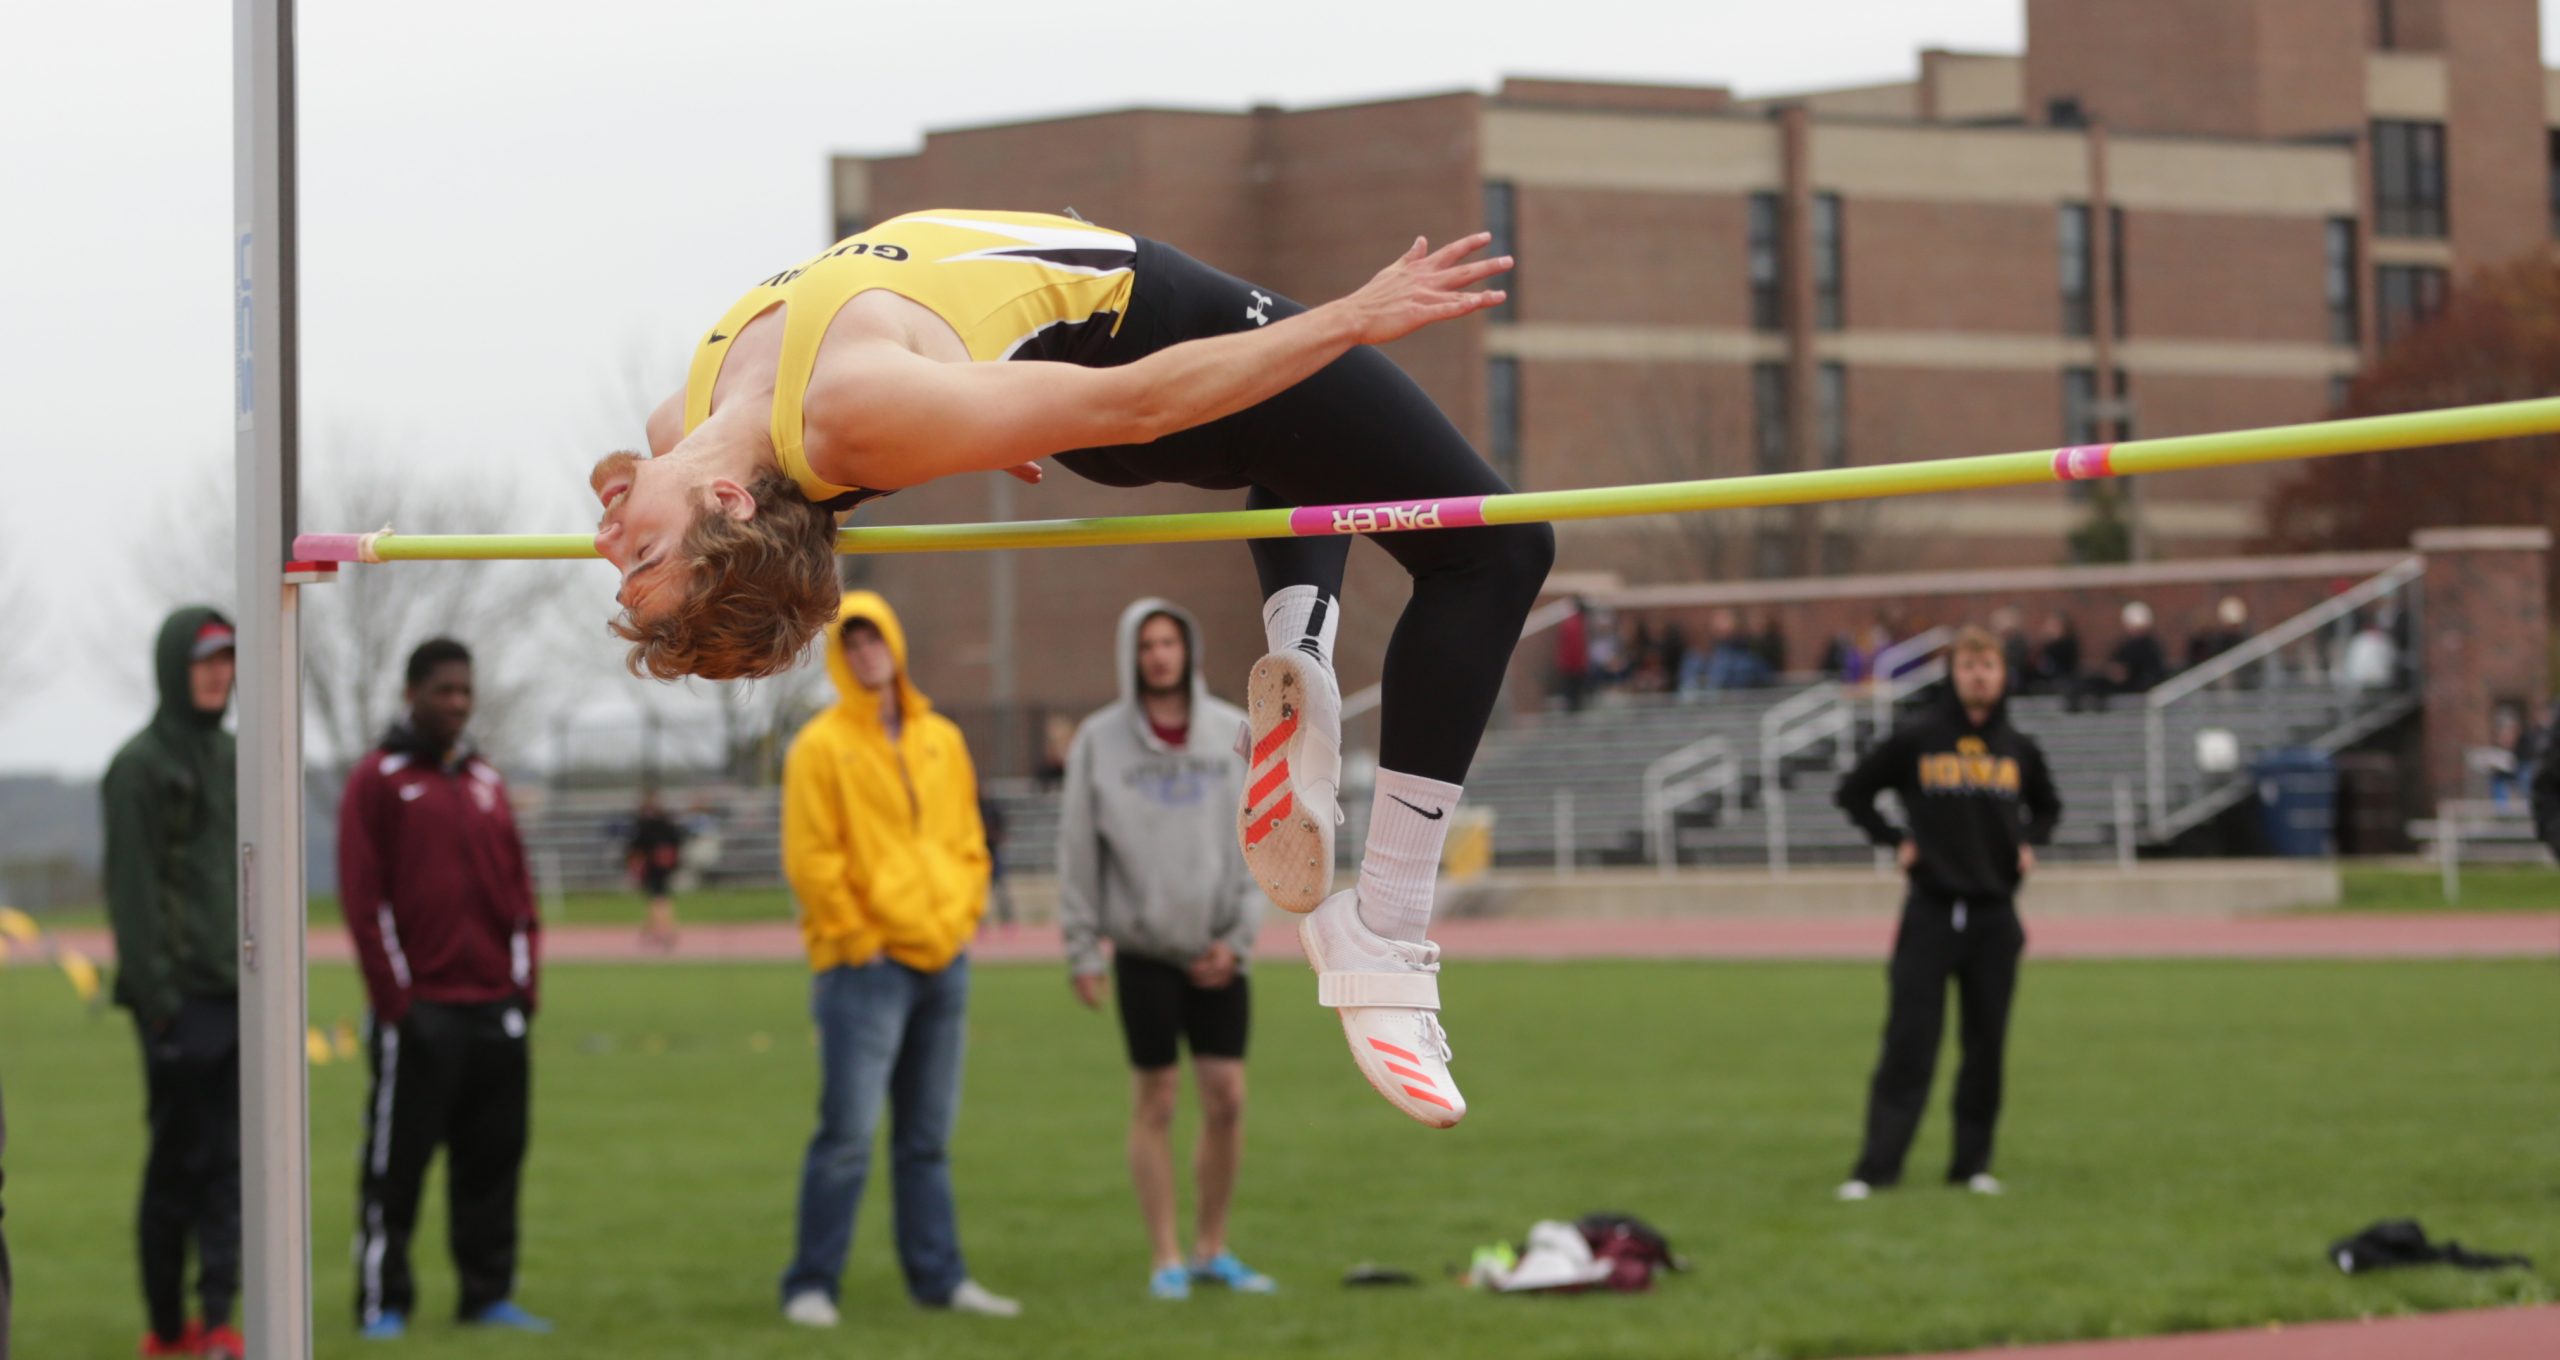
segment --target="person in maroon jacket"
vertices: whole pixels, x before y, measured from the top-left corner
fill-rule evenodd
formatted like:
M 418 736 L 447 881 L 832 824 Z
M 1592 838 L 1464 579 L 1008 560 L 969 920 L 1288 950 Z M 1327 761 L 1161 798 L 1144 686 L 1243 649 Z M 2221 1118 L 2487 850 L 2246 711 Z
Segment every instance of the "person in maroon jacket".
M 528 1026 L 536 1005 L 539 925 L 523 850 L 501 775 L 463 739 L 473 702 L 471 655 L 459 642 L 437 637 L 415 649 L 406 671 L 408 714 L 352 772 L 340 807 L 338 859 L 341 905 L 370 997 L 369 1054 L 373 1076 L 362 1149 L 357 1250 L 357 1310 L 364 1337 L 386 1339 L 404 1335 L 415 1297 L 407 1253 L 427 1168 L 439 1144 L 448 1149 L 449 1241 L 459 1277 L 459 1317 L 468 1324 L 547 1332 L 549 1326 L 514 1304 L 518 1192 L 529 1122 Z

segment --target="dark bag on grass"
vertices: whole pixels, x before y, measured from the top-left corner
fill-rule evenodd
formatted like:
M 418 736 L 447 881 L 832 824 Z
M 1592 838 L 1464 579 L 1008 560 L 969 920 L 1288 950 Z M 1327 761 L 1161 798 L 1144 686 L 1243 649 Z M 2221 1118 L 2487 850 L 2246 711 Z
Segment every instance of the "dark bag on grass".
M 1672 1250 L 1663 1234 L 1635 1216 L 1615 1213 L 1593 1213 L 1577 1221 L 1575 1227 L 1590 1246 L 1595 1259 L 1610 1264 L 1611 1273 L 1600 1287 L 1621 1292 L 1641 1292 L 1649 1289 L 1656 1269 L 1686 1271 L 1690 1264 Z
M 2487 1269 L 2531 1265 L 2530 1259 L 2519 1255 L 2484 1254 L 2471 1251 L 2454 1241 L 2431 1243 L 2415 1219 L 2378 1221 L 2357 1234 L 2331 1244 L 2328 1257 L 2343 1273 L 2356 1274 L 2397 1266 L 2444 1263 L 2468 1269 Z

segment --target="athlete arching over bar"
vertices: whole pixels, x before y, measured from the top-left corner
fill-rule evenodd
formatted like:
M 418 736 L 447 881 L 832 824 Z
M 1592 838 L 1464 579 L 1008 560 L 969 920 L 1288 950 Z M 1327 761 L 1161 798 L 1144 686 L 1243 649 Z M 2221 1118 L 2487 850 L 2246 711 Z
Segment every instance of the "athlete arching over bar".
M 1246 489 L 1250 508 L 1495 495 L 1509 490 L 1413 381 L 1373 347 L 1504 300 L 1473 286 L 1509 268 L 1510 258 L 1472 259 L 1491 239 L 1480 233 L 1433 250 L 1421 239 L 1355 293 L 1311 309 L 1205 266 L 1169 246 L 1058 215 L 939 209 L 892 218 L 756 285 L 697 344 L 687 385 L 650 418 L 651 457 L 613 453 L 591 475 L 604 511 L 595 546 L 623 574 L 615 632 L 632 643 L 631 666 L 660 678 L 761 676 L 785 669 L 836 613 L 835 515 L 865 499 L 956 473 L 1002 471 L 1035 482 L 1044 456 L 1097 483 Z M 1253 540 L 1270 653 L 1253 666 L 1247 692 L 1253 776 L 1237 820 L 1249 866 L 1274 901 L 1297 913 L 1322 1003 L 1338 1009 L 1359 1070 L 1401 1112 L 1444 1128 L 1465 1114 L 1438 1013 L 1437 948 L 1425 939 L 1442 840 L 1524 619 L 1553 562 L 1553 532 L 1540 524 L 1387 533 L 1376 540 L 1414 579 L 1384 661 L 1381 765 L 1357 887 L 1332 894 L 1341 702 L 1332 659 L 1348 537 Z

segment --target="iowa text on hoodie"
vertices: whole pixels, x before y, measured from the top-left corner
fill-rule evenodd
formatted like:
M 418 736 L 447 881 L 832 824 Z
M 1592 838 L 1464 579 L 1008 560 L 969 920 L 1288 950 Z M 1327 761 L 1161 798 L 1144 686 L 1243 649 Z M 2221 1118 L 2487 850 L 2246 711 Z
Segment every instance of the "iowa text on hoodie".
M 530 1011 L 538 999 L 539 922 L 521 841 L 502 777 L 488 761 L 466 746 L 446 754 L 430 750 L 403 725 L 358 763 L 347 784 L 340 808 L 338 863 L 341 908 L 377 1019 L 396 1026 L 415 1001 L 461 1005 L 520 999 Z
M 800 728 L 786 757 L 783 805 L 783 868 L 796 896 L 812 971 L 866 964 L 883 955 L 922 972 L 943 970 L 970 944 L 985 909 L 990 869 L 972 764 L 959 727 L 936 711 L 909 677 L 906 640 L 895 614 L 876 592 L 848 592 L 822 644 L 840 701 Z M 899 730 L 894 739 L 881 718 L 881 701 L 855 681 L 840 644 L 844 625 L 859 618 L 879 629 L 895 660 Z
M 1897 728 L 1843 779 L 1835 800 L 1876 845 L 1892 847 L 1905 838 L 1876 811 L 1875 800 L 1884 789 L 1895 791 L 1919 854 L 1910 877 L 1914 887 L 1951 899 L 2013 896 L 2019 883 L 2019 845 L 2045 843 L 2061 814 L 2061 803 L 2038 745 L 2008 723 L 2004 698 L 1977 727 L 1950 692 Z
M 1235 832 L 1235 817 L 1249 768 L 1233 744 L 1244 715 L 1207 692 L 1196 623 L 1189 613 L 1162 599 L 1141 599 L 1122 612 L 1114 653 L 1121 698 L 1083 722 L 1069 751 L 1059 830 L 1060 919 L 1070 966 L 1078 974 L 1102 972 L 1101 939 L 1120 950 L 1170 963 L 1187 964 L 1220 939 L 1246 960 L 1260 925 L 1263 895 L 1247 871 Z M 1171 617 L 1184 632 L 1189 660 L 1190 720 L 1181 746 L 1168 745 L 1151 728 L 1137 689 L 1137 641 L 1140 625 L 1156 613 Z

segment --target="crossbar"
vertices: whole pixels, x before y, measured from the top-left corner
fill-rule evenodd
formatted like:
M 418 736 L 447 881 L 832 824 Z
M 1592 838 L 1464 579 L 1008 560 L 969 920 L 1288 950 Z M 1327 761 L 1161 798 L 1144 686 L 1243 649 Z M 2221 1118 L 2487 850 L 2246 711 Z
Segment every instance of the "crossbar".
M 1081 519 L 846 528 L 837 535 L 841 554 L 878 554 L 1152 544 L 1379 533 L 1835 502 L 2132 476 L 2560 433 L 2560 397 L 2227 432 L 1900 463 L 1679 482 L 1346 505 Z M 319 561 L 574 559 L 597 556 L 589 535 L 403 535 L 386 530 L 370 534 L 305 534 L 295 540 L 295 558 Z

